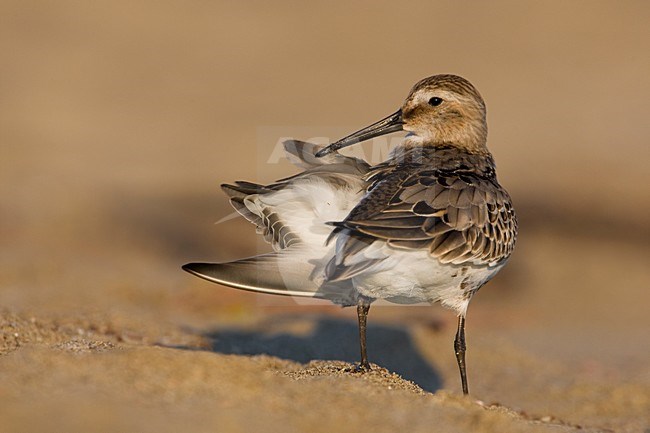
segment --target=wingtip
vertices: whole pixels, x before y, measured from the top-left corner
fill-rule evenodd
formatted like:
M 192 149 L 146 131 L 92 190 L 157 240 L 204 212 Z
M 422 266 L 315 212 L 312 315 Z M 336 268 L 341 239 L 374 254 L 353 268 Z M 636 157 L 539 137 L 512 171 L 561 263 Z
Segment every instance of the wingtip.
M 182 270 L 183 270 L 190 273 L 195 275 L 199 273 L 199 270 L 202 264 L 203 263 L 188 263 L 181 266 Z
M 211 281 L 221 283 L 215 279 L 215 271 L 222 269 L 221 264 L 213 263 L 207 263 L 196 262 L 192 263 L 188 263 L 182 266 L 182 270 L 183 270 L 197 277 Z
M 281 270 L 276 253 L 269 254 L 253 257 L 232 262 L 220 263 L 189 263 L 182 265 L 182 269 L 198 277 L 214 283 L 239 289 L 256 292 L 289 296 L 308 297 L 319 297 L 318 286 L 313 285 L 309 286 L 306 282 L 308 273 L 305 267 L 293 266 Z

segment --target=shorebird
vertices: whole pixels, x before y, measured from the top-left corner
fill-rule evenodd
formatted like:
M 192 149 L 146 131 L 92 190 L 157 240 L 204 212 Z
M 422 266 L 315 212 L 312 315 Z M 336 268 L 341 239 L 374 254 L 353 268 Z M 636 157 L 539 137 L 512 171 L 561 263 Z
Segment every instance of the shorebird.
M 192 263 L 182 266 L 186 271 L 213 282 L 240 289 L 273 294 L 327 299 L 337 304 L 357 307 L 361 358 L 357 371 L 370 370 L 366 347 L 366 322 L 371 303 L 379 299 L 401 304 L 438 302 L 457 313 L 458 323 L 454 344 L 463 393 L 468 394 L 465 355 L 465 320 L 468 305 L 474 294 L 502 268 L 513 251 L 517 234 L 517 220 L 509 195 L 497 181 L 494 160 L 486 145 L 487 137 L 486 108 L 482 96 L 468 80 L 454 75 L 435 75 L 419 81 L 411 90 L 401 108 L 393 114 L 326 147 L 294 140 L 284 142 L 285 150 L 305 171 L 269 185 L 241 182 L 221 185 L 235 209 L 256 226 L 273 247 L 274 252 L 227 263 Z M 386 161 L 373 166 L 362 160 L 342 155 L 338 150 L 356 143 L 397 131 L 407 131 L 406 137 L 391 153 Z

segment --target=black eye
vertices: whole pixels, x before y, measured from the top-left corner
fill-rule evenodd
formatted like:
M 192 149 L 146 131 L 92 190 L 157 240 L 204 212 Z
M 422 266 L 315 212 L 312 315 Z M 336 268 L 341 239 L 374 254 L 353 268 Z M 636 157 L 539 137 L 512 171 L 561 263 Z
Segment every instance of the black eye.
M 439 106 L 443 101 L 444 100 L 438 97 L 433 97 L 427 102 L 432 106 Z

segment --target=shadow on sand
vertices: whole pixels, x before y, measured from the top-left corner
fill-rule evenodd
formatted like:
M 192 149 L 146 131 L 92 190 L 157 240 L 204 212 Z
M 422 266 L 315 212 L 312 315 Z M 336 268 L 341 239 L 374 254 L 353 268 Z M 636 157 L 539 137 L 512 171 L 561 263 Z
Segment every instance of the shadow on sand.
M 359 361 L 359 349 L 357 324 L 346 320 L 322 317 L 314 320 L 310 331 L 302 335 L 284 332 L 274 333 L 268 332 L 235 330 L 229 329 L 212 332 L 204 335 L 212 340 L 212 351 L 224 354 L 257 355 L 264 354 L 303 363 L 314 360 L 339 360 L 352 363 Z M 383 325 L 368 325 L 368 355 L 370 361 L 400 375 L 405 379 L 413 381 L 426 391 L 434 392 L 441 387 L 441 380 L 439 375 L 418 352 L 408 332 L 399 327 Z M 292 320 L 297 318 L 283 316 L 284 320 Z

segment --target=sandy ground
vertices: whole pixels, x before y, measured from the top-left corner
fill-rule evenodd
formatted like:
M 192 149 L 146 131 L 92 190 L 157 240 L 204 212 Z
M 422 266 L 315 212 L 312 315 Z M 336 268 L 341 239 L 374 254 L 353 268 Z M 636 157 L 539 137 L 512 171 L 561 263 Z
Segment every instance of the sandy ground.
M 648 173 L 650 126 L 649 6 L 644 2 L 478 2 L 461 7 L 454 2 L 415 2 L 407 9 L 388 2 L 369 7 L 359 2 L 334 5 L 177 2 L 64 2 L 4 1 L 0 3 L 0 326 L 0 432 L 294 431 L 591 432 L 650 432 L 650 272 L 650 177 Z M 180 265 L 188 261 L 233 259 L 266 250 L 247 223 L 239 218 L 213 225 L 231 211 L 217 184 L 238 179 L 269 181 L 295 172 L 285 161 L 276 162 L 274 148 L 283 137 L 335 139 L 393 111 L 416 80 L 441 71 L 462 74 L 477 84 L 489 105 L 490 146 L 499 164 L 500 179 L 512 193 L 521 221 L 520 242 L 507 268 L 475 297 L 468 313 L 470 398 L 462 398 L 452 345 L 456 318 L 439 307 L 373 307 L 370 314 L 369 354 L 377 369 L 365 376 L 347 371 L 357 357 L 355 312 L 326 304 L 304 305 L 211 285 L 181 272 Z

